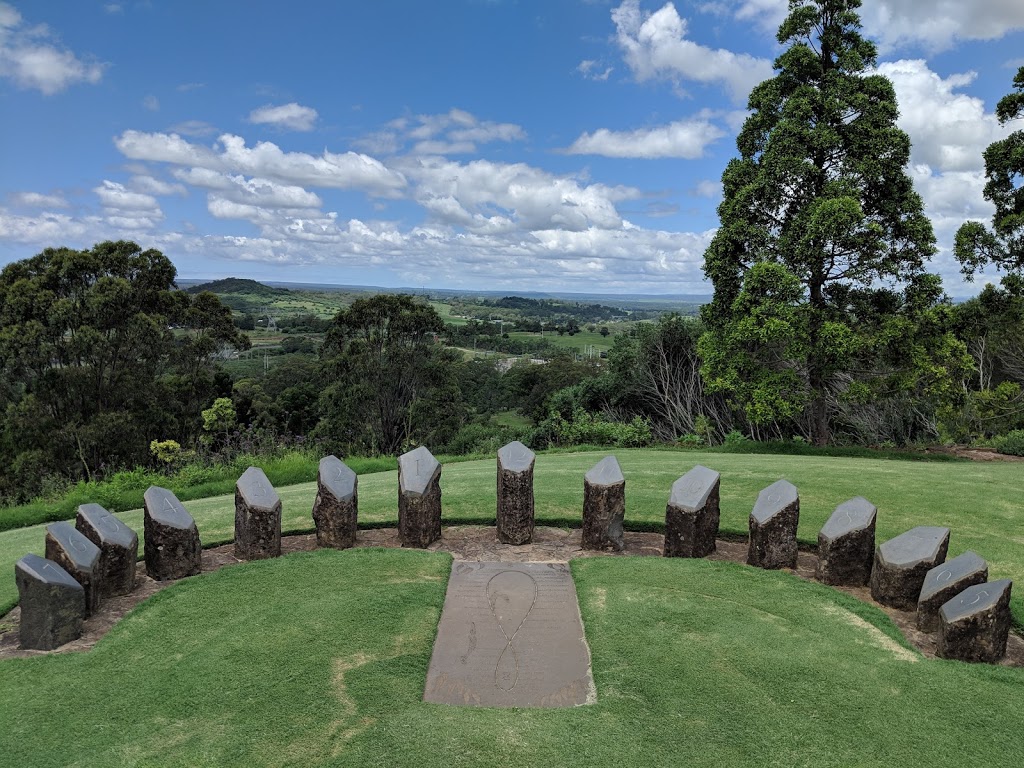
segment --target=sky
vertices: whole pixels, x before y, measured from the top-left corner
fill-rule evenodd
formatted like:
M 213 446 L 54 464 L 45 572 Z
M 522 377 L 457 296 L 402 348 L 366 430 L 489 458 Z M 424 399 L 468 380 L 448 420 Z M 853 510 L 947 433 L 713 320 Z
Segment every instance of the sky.
M 701 258 L 716 229 L 721 173 L 732 156 L 751 87 L 772 76 L 786 0 L 480 0 L 336 2 L 245 0 L 17 0 L 0 5 L 0 266 L 57 245 L 84 249 L 102 240 L 127 239 L 169 255 L 182 278 L 248 277 L 259 280 L 397 287 L 605 293 L 710 294 Z M 1021 124 L 1001 127 L 993 112 L 1024 60 L 1024 1 L 1011 0 L 865 0 L 861 13 L 865 35 L 879 44 L 879 70 L 893 81 L 900 106 L 900 124 L 914 143 L 909 170 L 933 223 L 940 251 L 930 264 L 953 296 L 973 295 L 994 271 L 965 286 L 950 252 L 956 229 L 969 217 L 989 221 L 993 210 L 983 198 L 983 148 Z

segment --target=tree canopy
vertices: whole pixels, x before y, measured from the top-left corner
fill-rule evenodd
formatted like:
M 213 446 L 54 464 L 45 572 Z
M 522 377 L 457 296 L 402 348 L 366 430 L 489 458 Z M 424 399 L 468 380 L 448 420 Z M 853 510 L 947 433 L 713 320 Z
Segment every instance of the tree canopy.
M 161 252 L 124 241 L 100 243 L 88 250 L 49 248 L 34 257 L 9 264 L 0 273 L 0 368 L 5 380 L 2 405 L 5 415 L 0 443 L 0 491 L 15 489 L 18 496 L 32 495 L 48 473 L 87 478 L 109 466 L 117 467 L 145 462 L 151 440 L 173 438 L 187 439 L 198 434 L 200 411 L 212 397 L 217 383 L 211 355 L 224 344 L 246 349 L 250 342 L 232 326 L 230 312 L 211 294 L 188 295 L 175 289 L 175 267 Z
M 1013 132 L 1004 139 L 993 142 L 983 153 L 987 180 L 983 194 L 995 207 L 991 231 L 977 221 L 966 222 L 956 233 L 955 252 L 964 273 L 969 279 L 988 263 L 1010 272 L 1024 273 L 1024 128 Z M 1005 96 L 998 102 L 996 112 L 1000 124 L 1005 125 L 1017 119 L 1024 119 L 1024 67 L 1020 67 L 1013 81 L 1015 91 Z
M 789 12 L 776 37 L 786 48 L 773 64 L 778 74 L 754 88 L 747 104 L 751 112 L 737 139 L 739 157 L 730 161 L 722 176 L 724 198 L 718 210 L 721 226 L 705 254 L 705 272 L 714 285 L 714 300 L 702 310 L 708 332 L 702 340 L 703 371 L 712 390 L 729 393 L 755 426 L 803 418 L 807 433 L 819 444 L 830 439 L 830 400 L 849 385 L 848 372 L 876 367 L 870 360 L 878 354 L 876 319 L 863 314 L 868 304 L 906 318 L 917 311 L 914 297 L 930 293 L 914 286 L 927 277 L 923 266 L 936 249 L 931 225 L 906 170 L 911 141 L 896 125 L 898 109 L 892 83 L 874 71 L 876 46 L 860 34 L 859 0 L 790 0 Z

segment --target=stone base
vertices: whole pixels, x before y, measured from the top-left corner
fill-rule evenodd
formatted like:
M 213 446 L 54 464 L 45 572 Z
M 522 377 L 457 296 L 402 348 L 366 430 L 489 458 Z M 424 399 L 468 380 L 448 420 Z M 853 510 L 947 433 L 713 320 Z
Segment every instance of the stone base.
M 625 509 L 625 487 L 623 483 L 619 485 L 603 486 L 585 485 L 584 506 L 582 533 L 582 549 L 596 550 L 611 549 L 618 551 L 624 550 L 623 526 Z
M 499 463 L 497 485 L 498 496 L 496 520 L 498 540 L 506 544 L 521 545 L 529 543 L 533 537 L 535 511 L 533 487 L 533 470 L 532 465 L 528 471 L 515 471 L 502 469 Z
M 1010 581 L 1004 580 L 972 586 L 940 608 L 940 630 L 937 646 L 937 654 L 942 658 L 971 662 L 996 663 L 1005 656 L 1011 620 L 1009 605 L 1010 595 Z M 979 610 L 972 610 L 956 605 L 961 602 L 970 606 L 975 600 L 979 600 Z
M 95 504 L 87 504 L 79 507 L 75 523 L 76 528 L 100 548 L 100 558 L 98 584 L 101 598 L 130 594 L 135 587 L 136 566 L 138 559 L 138 536 L 134 531 L 108 511 Z
M 281 521 L 282 507 L 279 500 L 274 508 L 268 510 L 250 507 L 236 495 L 235 512 L 235 556 L 242 560 L 252 560 L 273 558 L 281 556 Z
M 403 547 L 425 548 L 441 537 L 441 491 L 436 483 L 423 495 L 407 493 L 399 495 L 399 537 Z
M 768 569 L 796 568 L 798 551 L 796 535 L 799 518 L 799 503 L 787 505 L 763 523 L 751 516 L 749 521 L 750 535 L 747 563 L 752 566 Z
M 197 574 L 201 572 L 201 544 L 198 529 L 194 526 L 188 529 L 182 529 L 154 524 L 148 516 L 144 525 L 145 547 L 145 561 L 148 576 L 157 580 L 174 580 Z
M 16 564 L 15 573 L 21 610 L 20 625 L 20 646 L 25 649 L 52 650 L 80 637 L 85 616 L 85 599 L 83 587 L 57 564 L 34 555 L 26 555 Z
M 716 539 L 719 527 L 720 517 L 717 488 L 707 506 L 698 510 L 683 509 L 669 504 L 666 509 L 666 524 L 664 554 L 667 557 L 678 557 L 699 558 L 708 556 L 716 550 Z
M 336 498 L 327 490 L 320 487 L 313 506 L 312 515 L 316 528 L 317 546 L 339 549 L 351 548 L 355 545 L 357 528 L 357 499 L 355 493 L 348 499 L 343 501 Z

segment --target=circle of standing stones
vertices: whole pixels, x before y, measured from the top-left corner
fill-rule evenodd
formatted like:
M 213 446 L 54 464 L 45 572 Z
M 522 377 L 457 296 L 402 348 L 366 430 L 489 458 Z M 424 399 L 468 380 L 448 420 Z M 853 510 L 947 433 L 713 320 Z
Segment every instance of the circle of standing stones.
M 995 663 L 1005 655 L 1010 625 L 1011 580 L 988 581 L 988 563 L 970 550 L 946 562 L 950 531 L 945 527 L 919 526 L 875 546 L 877 508 L 862 496 L 840 503 L 819 532 L 815 579 L 830 586 L 868 587 L 875 602 L 903 611 L 916 611 L 917 628 L 937 635 L 937 653 L 942 658 Z M 103 598 L 130 593 L 135 587 L 138 534 L 97 503 L 79 506 L 74 525 L 61 521 L 46 527 L 45 558 L 29 553 L 14 566 L 21 610 L 20 639 L 21 648 L 51 650 L 80 637 L 84 619 L 96 612 Z M 673 483 L 666 508 L 664 557 L 703 558 L 715 551 L 719 527 L 720 473 L 698 465 Z M 178 579 L 200 573 L 201 543 L 195 521 L 172 492 L 152 485 L 144 495 L 145 562 L 147 575 L 158 580 Z M 796 568 L 800 502 L 797 487 L 783 478 L 759 492 L 749 517 L 748 565 L 765 569 Z M 441 465 L 424 446 L 402 455 L 398 461 L 399 540 L 404 547 L 425 548 L 441 537 Z M 262 470 L 252 466 L 237 480 L 235 495 L 235 555 L 243 561 L 281 556 L 281 500 Z M 535 452 L 514 441 L 497 451 L 497 540 L 520 546 L 533 541 Z M 625 478 L 615 456 L 606 456 L 585 474 L 581 540 L 584 550 L 624 550 Z M 357 532 L 358 479 L 354 471 L 333 455 L 320 460 L 312 514 L 318 546 L 343 549 L 354 546 Z

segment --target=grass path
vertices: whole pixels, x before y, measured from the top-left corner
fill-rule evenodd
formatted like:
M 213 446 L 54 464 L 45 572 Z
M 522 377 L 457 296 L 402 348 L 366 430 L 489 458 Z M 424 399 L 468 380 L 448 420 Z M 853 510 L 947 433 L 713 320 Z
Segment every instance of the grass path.
M 597 704 L 568 710 L 508 710 L 453 707 L 423 703 L 421 696 L 450 563 L 447 555 L 396 550 L 327 550 L 237 566 L 177 583 L 133 611 L 90 652 L 0 662 L 0 751 L 6 764 L 35 766 L 382 766 L 404 768 L 569 765 L 608 766 L 731 766 L 1017 766 L 1023 749 L 1024 670 L 923 659 L 903 645 L 885 614 L 828 588 L 777 573 L 706 560 L 595 558 L 572 563 L 598 691 Z
M 1017 584 L 1012 604 L 1017 623 L 1024 623 L 1024 473 L 1018 464 L 993 462 L 935 463 L 829 457 L 775 456 L 632 450 L 615 451 L 626 477 L 626 527 L 661 530 L 671 483 L 699 462 L 722 473 L 722 533 L 746 536 L 748 515 L 759 491 L 782 476 L 797 485 L 801 498 L 800 540 L 816 544 L 817 533 L 838 503 L 861 494 L 878 506 L 878 541 L 883 541 L 916 525 L 943 525 L 951 528 L 950 558 L 970 548 L 989 561 L 991 578 L 1013 578 Z M 605 453 L 539 455 L 535 472 L 536 517 L 539 523 L 567 526 L 580 526 L 584 475 Z M 441 479 L 444 523 L 493 521 L 496 500 L 494 460 L 445 465 Z M 397 525 L 397 473 L 393 471 L 359 476 L 359 520 L 362 525 Z M 233 539 L 233 496 L 224 495 L 184 503 L 196 520 L 206 547 Z M 277 488 L 283 503 L 283 530 L 306 531 L 313 529 L 311 510 L 316 491 L 315 482 Z M 43 553 L 43 525 L 0 533 L 0 573 L 12 574 L 15 561 L 28 551 Z M 14 605 L 17 597 L 13 578 L 0 578 L 0 613 Z M 138 509 L 118 516 L 142 534 L 142 513 Z

